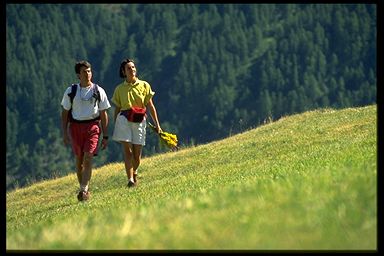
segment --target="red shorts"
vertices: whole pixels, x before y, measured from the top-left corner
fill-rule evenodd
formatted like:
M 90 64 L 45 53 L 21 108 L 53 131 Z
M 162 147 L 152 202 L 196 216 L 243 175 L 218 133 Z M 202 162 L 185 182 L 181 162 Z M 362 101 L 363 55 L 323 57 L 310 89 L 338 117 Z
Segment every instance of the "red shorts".
M 97 154 L 99 137 L 100 133 L 99 121 L 93 121 L 89 123 L 78 123 L 70 122 L 70 131 L 72 142 L 72 147 L 74 154 L 78 156 L 82 156 L 85 151 L 92 154 Z

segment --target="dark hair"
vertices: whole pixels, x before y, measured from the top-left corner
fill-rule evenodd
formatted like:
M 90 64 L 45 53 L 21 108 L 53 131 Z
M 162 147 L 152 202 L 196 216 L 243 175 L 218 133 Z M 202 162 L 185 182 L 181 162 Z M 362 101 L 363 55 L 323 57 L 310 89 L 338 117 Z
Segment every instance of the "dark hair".
M 80 71 L 81 67 L 91 68 L 91 64 L 88 62 L 84 60 L 80 61 L 78 61 L 75 65 L 75 70 L 76 74 L 80 74 Z
M 127 59 L 129 58 L 125 59 L 121 62 L 119 72 L 119 74 L 121 78 L 125 78 L 126 77 L 124 73 L 124 68 L 126 64 L 130 62 L 134 63 L 135 62 L 131 59 Z

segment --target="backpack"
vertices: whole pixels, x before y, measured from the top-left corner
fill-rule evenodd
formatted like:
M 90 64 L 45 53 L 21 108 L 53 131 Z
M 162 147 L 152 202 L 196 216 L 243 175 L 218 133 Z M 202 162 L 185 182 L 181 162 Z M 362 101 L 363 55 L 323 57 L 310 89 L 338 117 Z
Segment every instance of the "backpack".
M 71 91 L 68 95 L 70 99 L 71 107 L 69 111 L 69 120 L 72 121 L 73 121 L 72 112 L 72 107 L 73 101 L 77 91 L 77 84 L 72 84 L 71 87 Z M 96 103 L 101 101 L 101 98 L 97 83 L 93 85 L 95 85 L 95 89 L 93 94 L 92 97 L 94 97 L 96 99 L 94 105 L 95 107 L 96 105 Z

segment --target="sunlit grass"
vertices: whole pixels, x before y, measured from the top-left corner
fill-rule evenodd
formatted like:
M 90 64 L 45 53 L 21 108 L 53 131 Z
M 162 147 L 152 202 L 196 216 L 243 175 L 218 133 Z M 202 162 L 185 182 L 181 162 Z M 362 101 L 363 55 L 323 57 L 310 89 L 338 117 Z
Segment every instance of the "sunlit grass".
M 76 197 L 78 187 L 76 174 L 54 180 L 38 183 L 30 187 L 7 193 L 7 249 L 75 249 L 122 250 L 137 249 L 232 249 L 271 250 L 276 249 L 375 250 L 377 246 L 377 182 L 376 178 L 377 144 L 377 129 L 376 106 L 340 110 L 324 109 L 282 118 L 274 122 L 223 140 L 142 159 L 140 170 L 139 187 L 132 189 L 126 188 L 126 176 L 123 163 L 111 163 L 95 170 L 91 182 L 92 197 L 88 203 L 78 203 Z

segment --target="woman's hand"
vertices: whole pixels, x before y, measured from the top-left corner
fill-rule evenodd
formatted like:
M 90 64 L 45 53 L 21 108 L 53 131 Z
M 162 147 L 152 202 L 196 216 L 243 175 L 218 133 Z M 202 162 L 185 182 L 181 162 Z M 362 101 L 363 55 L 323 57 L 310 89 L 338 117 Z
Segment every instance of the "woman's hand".
M 158 126 L 157 124 L 156 129 L 157 133 L 160 133 L 158 134 L 162 133 L 162 130 L 159 124 Z

